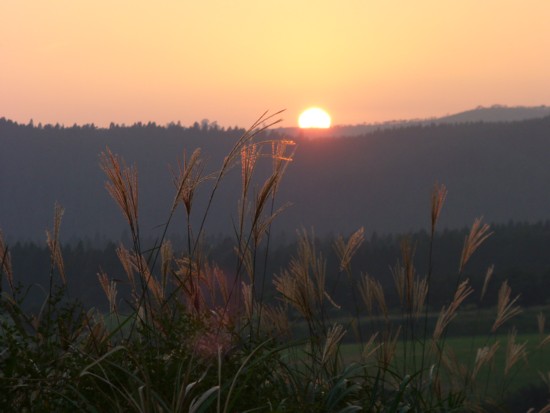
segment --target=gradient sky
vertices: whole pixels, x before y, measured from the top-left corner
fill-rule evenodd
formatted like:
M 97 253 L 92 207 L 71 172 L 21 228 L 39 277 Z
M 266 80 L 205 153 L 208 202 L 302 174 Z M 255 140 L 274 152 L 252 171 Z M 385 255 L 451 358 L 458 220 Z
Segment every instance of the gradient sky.
M 21 122 L 77 124 L 90 123 L 105 127 L 112 121 L 118 123 L 181 121 L 185 126 L 205 118 L 225 126 L 247 126 L 265 110 L 286 109 L 284 126 L 296 126 L 299 113 L 310 105 L 319 105 L 331 113 L 335 125 L 443 115 L 483 105 L 549 105 L 550 97 L 550 1 L 546 0 L 367 0 L 317 1 L 205 0 L 1 0 L 0 5 L 0 116 Z

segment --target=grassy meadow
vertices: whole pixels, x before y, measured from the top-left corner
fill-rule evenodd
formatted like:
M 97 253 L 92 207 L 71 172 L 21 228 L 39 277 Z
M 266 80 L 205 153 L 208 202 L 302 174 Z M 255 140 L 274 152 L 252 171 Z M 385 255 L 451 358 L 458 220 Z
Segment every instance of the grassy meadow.
M 477 218 L 464 241 L 458 272 L 451 281 L 455 288 L 442 308 L 431 308 L 431 264 L 426 274 L 416 273 L 414 243 L 403 241 L 401 258 L 391 268 L 399 303 L 396 309 L 387 305 L 385 292 L 377 278 L 353 273 L 353 256 L 365 238 L 361 228 L 347 238 L 339 237 L 333 246 L 339 260 L 337 268 L 327 268 L 325 259 L 316 249 L 315 234 L 301 230 L 296 252 L 273 279 L 277 298 L 267 300 L 265 258 L 269 256 L 270 230 L 285 207 L 277 202 L 277 190 L 296 149 L 293 141 L 265 141 L 262 131 L 278 122 L 276 114 L 263 116 L 241 137 L 216 170 L 208 173 L 200 149 L 181 160 L 175 174 L 173 203 L 167 206 L 166 222 L 153 249 L 143 249 L 140 236 L 138 174 L 136 169 L 108 149 L 101 155 L 101 167 L 106 177 L 106 188 L 121 212 L 131 234 L 131 244 L 118 246 L 117 255 L 125 272 L 128 291 L 121 291 L 121 282 L 101 271 L 97 275 L 110 310 L 106 313 L 86 307 L 68 294 L 62 249 L 58 240 L 64 208 L 55 205 L 53 228 L 46 234 L 51 256 L 42 304 L 37 311 L 29 311 L 26 302 L 28 287 L 19 283 L 11 265 L 9 246 L 0 238 L 0 411 L 41 412 L 59 411 L 112 412 L 382 412 L 549 411 L 550 357 L 546 354 L 550 338 L 545 332 L 545 308 L 521 309 L 507 281 L 496 287 L 491 285 L 492 268 L 487 271 L 481 291 L 474 291 L 465 273 L 470 258 L 491 234 L 489 226 Z M 210 208 L 228 172 L 235 167 L 241 170 L 242 190 L 234 228 L 235 270 L 228 276 L 204 252 L 204 229 Z M 326 285 L 328 272 L 339 274 L 351 292 L 353 312 L 344 311 L 333 299 Z M 187 248 L 176 252 L 166 236 L 174 214 L 185 213 Z M 448 192 L 444 185 L 435 184 L 431 200 L 431 243 Z M 497 308 L 484 308 L 464 303 L 475 294 L 481 304 L 488 288 L 498 288 Z M 204 210 L 195 210 L 194 195 L 207 182 L 211 184 L 209 201 Z M 257 176 L 260 165 L 267 162 L 271 167 L 269 174 Z M 537 398 L 528 396 L 529 385 L 534 386 Z M 432 243 L 425 259 L 432 263 Z
M 519 343 L 527 343 L 525 348 L 526 357 L 522 359 L 511 369 L 510 374 L 505 373 L 506 365 L 506 345 L 508 338 L 507 334 L 490 337 L 480 337 L 458 336 L 447 339 L 446 346 L 455 354 L 457 359 L 473 365 L 475 362 L 477 349 L 493 345 L 497 342 L 502 343 L 489 366 L 484 366 L 480 371 L 481 382 L 476 390 L 482 395 L 498 398 L 503 394 L 512 393 L 520 390 L 524 387 L 538 382 L 540 378 L 539 373 L 550 371 L 550 357 L 544 350 L 539 347 L 540 339 L 539 334 L 524 334 L 516 336 L 515 340 Z M 361 362 L 362 346 L 350 343 L 341 345 L 341 353 L 344 363 Z M 393 368 L 398 370 L 405 361 L 403 356 L 404 352 L 404 345 L 401 341 L 396 344 L 396 355 L 393 361 Z M 416 358 L 421 357 L 421 348 L 417 348 Z

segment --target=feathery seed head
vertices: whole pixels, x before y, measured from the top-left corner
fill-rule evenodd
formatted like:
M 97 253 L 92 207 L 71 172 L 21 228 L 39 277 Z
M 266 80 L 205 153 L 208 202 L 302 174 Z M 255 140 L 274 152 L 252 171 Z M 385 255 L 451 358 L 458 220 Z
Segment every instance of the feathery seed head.
M 513 299 L 511 301 L 511 289 L 507 281 L 504 281 L 499 289 L 497 305 L 497 315 L 494 323 L 491 330 L 493 333 L 503 324 L 510 319 L 518 314 L 523 310 L 518 306 L 514 306 L 520 296 L 518 295 Z
M 523 359 L 526 361 L 527 354 L 526 347 L 528 342 L 520 343 L 516 343 L 517 332 L 514 327 L 508 336 L 508 338 L 506 351 L 505 366 L 504 372 L 506 376 L 512 367 L 521 359 Z
M 105 185 L 108 192 L 118 205 L 127 221 L 134 237 L 137 237 L 138 223 L 138 178 L 136 166 L 127 167 L 123 160 L 113 153 L 107 147 L 106 152 L 100 153 L 100 166 L 106 175 L 108 180 Z
M 480 299 L 480 301 L 482 301 L 484 296 L 485 296 L 486 291 L 493 274 L 494 270 L 494 265 L 491 265 L 488 269 L 485 276 L 481 294 Z
M 334 247 L 340 261 L 340 271 L 345 271 L 343 270 L 350 271 L 350 263 L 352 258 L 355 254 L 364 241 L 364 228 L 362 227 L 352 234 L 346 243 L 341 236 L 338 237 L 335 243 Z
M 488 232 L 490 228 L 488 224 L 482 224 L 482 218 L 475 219 L 470 231 L 470 233 L 466 236 L 461 256 L 459 267 L 459 273 L 461 273 L 464 267 L 472 255 L 477 249 L 486 239 L 492 235 L 492 232 Z
M 59 233 L 62 217 L 64 213 L 64 209 L 60 205 L 56 203 L 54 209 L 54 221 L 53 234 L 46 230 L 47 244 L 50 251 L 50 255 L 52 264 L 56 266 L 59 272 L 61 277 L 64 284 L 66 284 L 66 278 L 64 264 L 59 241 Z
M 473 293 L 473 289 L 468 285 L 470 280 L 466 279 L 466 280 L 460 283 L 455 293 L 453 300 L 448 307 L 443 307 L 437 320 L 435 328 L 433 333 L 433 337 L 434 341 L 438 340 L 442 337 L 443 333 L 447 327 L 450 323 L 455 317 L 459 307 L 466 298 Z
M 431 205 L 431 231 L 432 237 L 435 232 L 435 228 L 447 195 L 447 190 L 445 186 L 441 184 L 436 183 L 432 192 Z

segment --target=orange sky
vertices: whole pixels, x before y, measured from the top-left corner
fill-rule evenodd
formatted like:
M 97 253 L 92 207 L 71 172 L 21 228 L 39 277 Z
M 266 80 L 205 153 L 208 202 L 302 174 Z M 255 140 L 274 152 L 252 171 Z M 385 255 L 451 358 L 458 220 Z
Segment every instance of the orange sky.
M 286 109 L 284 126 L 295 126 L 300 111 L 311 105 L 323 107 L 332 115 L 334 125 L 442 115 L 485 105 L 550 105 L 550 0 L 416 0 L 354 0 L 280 1 L 230 0 L 148 0 L 1 0 L 0 5 L 0 115 L 20 122 L 79 124 L 92 122 L 98 125 L 154 121 L 161 124 L 180 120 L 185 126 L 205 118 L 225 126 L 247 126 L 265 110 Z

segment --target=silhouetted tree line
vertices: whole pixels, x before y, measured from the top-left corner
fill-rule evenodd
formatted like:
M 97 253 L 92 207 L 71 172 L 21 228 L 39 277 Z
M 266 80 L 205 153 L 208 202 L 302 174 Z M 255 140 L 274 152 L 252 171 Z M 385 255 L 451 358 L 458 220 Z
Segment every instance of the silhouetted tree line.
M 511 222 L 492 226 L 493 235 L 479 248 L 466 267 L 462 279 L 469 278 L 476 291 L 469 300 L 477 304 L 487 269 L 494 264 L 494 272 L 487 295 L 481 306 L 492 306 L 496 304 L 498 288 L 504 280 L 508 280 L 514 295 L 521 294 L 519 303 L 525 307 L 549 304 L 550 294 L 550 221 L 534 223 Z M 122 267 L 117 257 L 115 243 L 108 243 L 101 248 L 89 240 L 67 243 L 62 247 L 70 294 L 82 300 L 85 304 L 105 308 L 107 302 L 98 282 L 97 274 L 100 269 L 119 282 L 120 300 L 124 301 L 128 283 Z M 393 282 L 392 269 L 401 258 L 401 242 L 407 237 L 415 249 L 414 261 L 418 276 L 425 276 L 428 268 L 429 235 L 424 230 L 406 235 L 378 235 L 374 233 L 363 243 L 352 260 L 353 282 L 357 282 L 362 275 L 367 274 L 377 277 L 384 287 L 389 304 L 395 308 L 398 303 Z M 436 309 L 447 303 L 454 289 L 463 241 L 469 230 L 465 228 L 460 230 L 444 230 L 436 234 L 434 246 L 432 286 L 430 296 L 431 305 Z M 49 252 L 46 247 L 31 243 L 18 243 L 9 247 L 12 257 L 16 281 L 30 287 L 29 299 L 37 305 L 42 301 L 49 281 Z M 327 289 L 337 303 L 351 311 L 354 304 L 347 276 L 339 272 L 339 265 L 334 249 L 335 236 L 327 235 L 316 239 L 318 251 L 327 261 Z M 272 277 L 286 267 L 290 258 L 296 254 L 296 240 L 281 237 L 270 249 L 267 264 L 258 259 L 257 270 L 262 273 L 265 265 L 266 281 L 266 296 L 274 296 Z M 215 237 L 207 242 L 207 255 L 211 261 L 219 266 L 232 278 L 235 274 L 235 257 L 233 240 L 228 237 Z M 174 239 L 176 250 L 185 250 L 184 240 Z
M 121 124 L 111 122 L 108 128 L 101 128 L 92 123 L 80 125 L 75 123 L 71 126 L 62 125 L 58 123 L 54 124 L 46 124 L 38 123 L 36 126 L 32 119 L 26 124 L 13 121 L 4 117 L 0 117 L 0 130 L 7 133 L 17 131 L 47 130 L 83 131 L 113 130 L 128 129 L 134 130 L 139 129 L 146 129 L 150 130 L 154 129 L 163 130 L 167 129 L 184 131 L 189 130 L 207 132 L 228 132 L 237 131 L 242 132 L 244 129 L 236 126 L 226 128 L 220 125 L 215 121 L 211 121 L 204 119 L 200 122 L 195 122 L 190 126 L 186 127 L 179 122 L 170 122 L 165 125 L 160 125 L 153 121 L 147 122 L 136 122 L 131 125 Z

